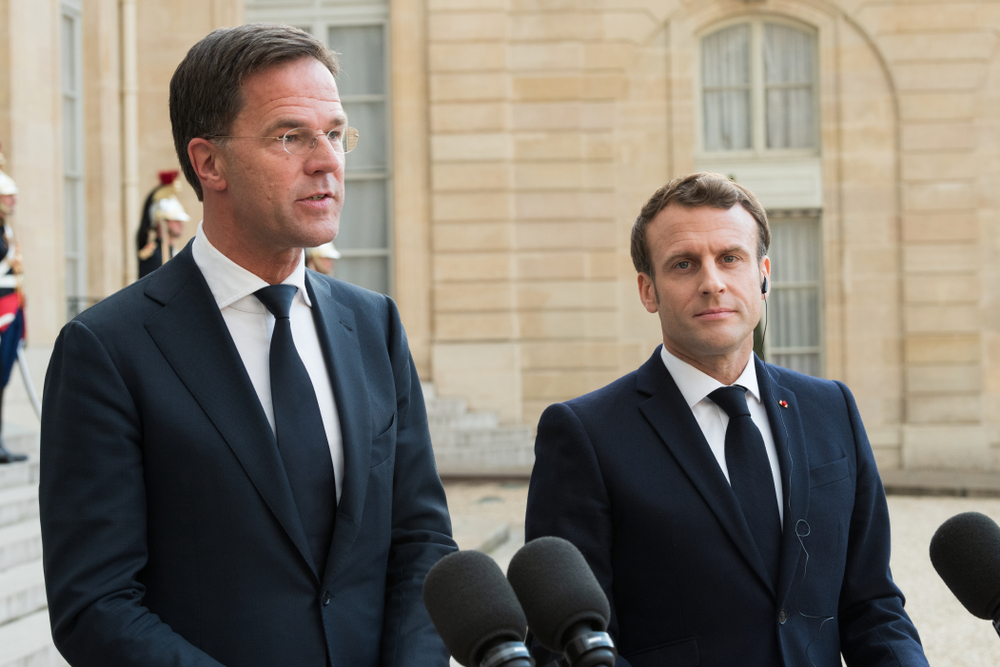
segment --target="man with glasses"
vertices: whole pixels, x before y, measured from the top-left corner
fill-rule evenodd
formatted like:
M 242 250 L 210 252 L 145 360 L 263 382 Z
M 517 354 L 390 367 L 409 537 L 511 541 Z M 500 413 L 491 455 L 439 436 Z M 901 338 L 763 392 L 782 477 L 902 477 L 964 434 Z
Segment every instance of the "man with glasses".
M 443 488 L 436 473 L 421 390 L 396 308 L 389 298 L 304 270 L 303 248 L 319 246 L 336 237 L 344 195 L 345 155 L 359 142 L 338 98 L 336 57 L 315 38 L 292 27 L 257 24 L 215 31 L 192 48 L 171 79 L 170 108 L 175 144 L 185 175 L 204 204 L 204 218 L 190 244 L 162 268 L 82 314 L 62 331 L 54 349 L 45 391 L 40 492 L 45 571 L 54 641 L 73 666 L 262 666 L 329 667 L 446 666 L 448 658 L 420 600 L 424 573 L 454 547 Z

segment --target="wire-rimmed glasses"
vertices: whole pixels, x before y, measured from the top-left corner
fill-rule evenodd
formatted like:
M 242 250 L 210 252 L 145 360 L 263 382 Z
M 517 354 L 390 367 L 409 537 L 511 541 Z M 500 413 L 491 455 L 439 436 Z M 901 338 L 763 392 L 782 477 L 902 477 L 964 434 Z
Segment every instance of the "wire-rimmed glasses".
M 251 136 L 236 136 L 218 135 L 211 138 L 216 139 L 257 138 L 281 141 L 284 150 L 288 153 L 294 155 L 302 155 L 310 153 L 317 147 L 320 137 L 325 135 L 328 140 L 336 151 L 343 154 L 349 153 L 357 146 L 359 139 L 359 131 L 352 127 L 343 127 L 324 132 L 318 132 L 309 128 L 296 128 L 289 130 L 280 136 L 255 137 Z

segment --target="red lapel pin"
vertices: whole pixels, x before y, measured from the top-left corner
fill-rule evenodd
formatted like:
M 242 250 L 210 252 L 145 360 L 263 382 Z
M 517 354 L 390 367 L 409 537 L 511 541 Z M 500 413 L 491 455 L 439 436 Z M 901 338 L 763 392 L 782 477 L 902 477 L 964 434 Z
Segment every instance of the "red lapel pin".
M 780 399 L 779 404 L 782 408 L 787 408 L 788 406 L 788 404 L 786 400 L 781 400 Z

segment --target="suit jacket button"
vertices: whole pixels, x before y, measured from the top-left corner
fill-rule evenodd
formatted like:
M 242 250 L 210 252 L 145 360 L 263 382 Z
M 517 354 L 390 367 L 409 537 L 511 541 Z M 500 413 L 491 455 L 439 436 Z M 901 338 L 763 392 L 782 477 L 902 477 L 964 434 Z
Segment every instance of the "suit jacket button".
M 323 592 L 322 601 L 323 606 L 328 606 L 332 598 L 332 594 L 328 591 Z
M 787 620 L 787 616 L 786 612 L 783 608 L 779 614 L 778 620 L 780 622 L 778 623 L 784 625 Z

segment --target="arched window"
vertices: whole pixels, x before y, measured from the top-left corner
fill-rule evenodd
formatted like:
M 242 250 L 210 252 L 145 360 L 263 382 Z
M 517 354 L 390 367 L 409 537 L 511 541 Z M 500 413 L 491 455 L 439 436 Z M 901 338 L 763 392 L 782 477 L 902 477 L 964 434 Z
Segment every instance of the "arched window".
M 783 23 L 755 19 L 718 29 L 702 39 L 701 95 L 702 117 L 702 148 L 707 153 L 736 151 L 754 152 L 814 150 L 818 148 L 816 113 L 816 40 L 813 32 Z

